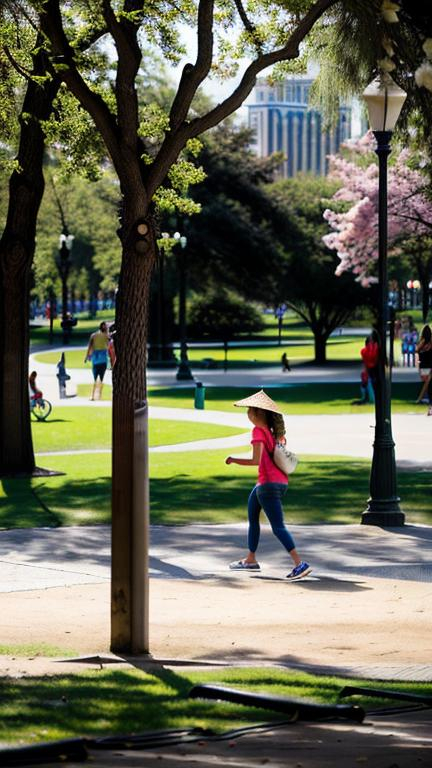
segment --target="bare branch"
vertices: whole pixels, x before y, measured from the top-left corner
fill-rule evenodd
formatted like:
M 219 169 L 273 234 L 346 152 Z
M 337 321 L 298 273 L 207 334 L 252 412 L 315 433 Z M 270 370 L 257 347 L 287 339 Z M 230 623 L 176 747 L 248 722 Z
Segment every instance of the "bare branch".
M 65 213 L 55 185 L 54 179 L 55 178 L 51 177 L 51 182 L 56 203 L 59 213 L 61 221 L 63 233 L 67 233 L 68 229 L 66 222 Z
M 392 215 L 398 218 L 414 221 L 418 224 L 422 224 L 428 228 L 432 229 L 432 222 L 424 219 L 419 213 L 417 216 L 411 216 L 406 214 L 398 213 L 393 212 Z
M 12 67 L 23 77 L 27 80 L 31 80 L 32 78 L 31 73 L 27 70 L 22 67 L 16 60 L 11 53 L 7 45 L 3 45 L 3 49 Z
M 309 322 L 309 317 L 303 311 L 299 309 L 297 305 L 290 301 L 286 301 L 287 306 L 298 314 L 306 323 L 307 325 Z

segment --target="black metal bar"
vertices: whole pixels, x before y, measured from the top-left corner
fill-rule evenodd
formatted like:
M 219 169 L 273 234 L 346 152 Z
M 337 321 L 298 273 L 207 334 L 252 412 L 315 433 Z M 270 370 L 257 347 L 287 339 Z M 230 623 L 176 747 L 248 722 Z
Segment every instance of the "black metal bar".
M 311 703 L 274 695 L 253 693 L 219 686 L 205 685 L 198 685 L 193 687 L 188 694 L 190 698 L 201 698 L 226 701 L 253 707 L 257 707 L 287 714 L 299 720 L 309 720 L 314 721 L 332 719 L 347 719 L 362 722 L 365 716 L 365 711 L 357 705 L 330 705 Z
M 178 258 L 179 270 L 179 321 L 180 343 L 180 362 L 176 376 L 177 380 L 193 380 L 193 376 L 190 369 L 187 348 L 187 335 L 186 312 L 186 258 L 183 246 L 177 246 L 181 248 Z
M 432 708 L 432 696 L 426 696 L 398 691 L 391 691 L 383 689 L 375 689 L 358 686 L 345 686 L 339 694 L 340 697 L 346 697 L 354 695 L 360 695 L 378 698 L 382 698 L 400 701 L 410 701 L 419 704 L 424 704 Z
M 72 761 L 77 762 L 82 762 L 87 760 L 88 756 L 88 752 L 83 738 L 78 738 L 48 743 L 44 743 L 36 745 L 14 748 L 10 748 L 0 751 L 0 765 L 5 768 L 9 768 L 15 766 L 38 765 L 46 765 L 47 763 Z

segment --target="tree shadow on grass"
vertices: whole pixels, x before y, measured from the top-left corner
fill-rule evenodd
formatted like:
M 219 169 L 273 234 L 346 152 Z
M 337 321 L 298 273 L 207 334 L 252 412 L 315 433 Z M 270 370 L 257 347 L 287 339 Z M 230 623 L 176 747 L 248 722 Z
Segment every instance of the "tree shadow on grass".
M 330 461 L 301 462 L 295 476 L 291 479 L 283 504 L 287 521 L 302 523 L 358 522 L 365 505 L 368 494 L 368 482 L 369 470 L 367 464 L 347 465 Z M 193 477 L 193 458 L 190 457 L 190 474 L 183 473 L 168 477 L 151 479 L 151 499 L 152 521 L 163 524 L 199 522 L 231 522 L 247 520 L 247 500 L 254 483 L 254 479 L 231 477 L 221 474 L 210 476 L 204 479 Z
M 64 525 L 90 525 L 110 522 L 111 510 L 111 477 L 89 479 L 74 479 L 61 475 L 52 477 L 30 478 L 4 478 L 0 481 L 3 491 L 0 507 L 0 526 L 7 528 L 36 527 L 56 527 Z
M 50 477 L 30 479 L 14 478 L 2 479 L 3 495 L 0 506 L 0 526 L 11 527 L 74 525 L 86 525 L 111 523 L 111 477 L 104 475 L 99 477 Z M 193 523 L 233 523 L 247 521 L 247 500 L 254 483 L 254 478 L 217 473 L 203 478 L 194 476 L 194 455 L 180 455 L 177 474 L 154 478 L 150 481 L 151 509 L 151 523 L 161 525 L 181 525 Z M 298 469 L 291 479 L 283 504 L 287 524 L 359 523 L 369 495 L 369 463 L 347 459 L 343 461 L 325 460 L 300 462 Z M 405 471 L 399 475 L 399 489 L 408 522 L 415 516 L 417 522 L 432 524 L 432 511 L 430 507 L 430 473 Z
M 61 520 L 55 513 L 46 506 L 34 492 L 34 481 L 30 478 L 2 478 L 0 482 L 3 491 L 3 495 L 0 505 L 0 526 L 4 528 L 39 527 L 47 526 L 54 527 L 61 525 Z
M 25 678 L 3 681 L 0 686 L 2 702 L 0 706 L 3 739 L 36 743 L 53 739 L 77 736 L 96 737 L 124 734 L 128 734 L 175 728 L 192 728 L 206 720 L 208 725 L 226 731 L 238 722 L 255 723 L 262 718 L 257 710 L 250 707 L 223 706 L 215 702 L 207 702 L 188 698 L 188 693 L 195 682 L 186 675 L 181 675 L 170 670 L 155 667 L 146 672 L 135 670 L 103 670 L 76 675 L 38 678 Z M 267 713 L 267 719 L 282 719 L 276 714 Z
M 40 429 L 41 428 L 45 425 L 49 425 L 55 423 L 71 423 L 72 421 L 71 419 L 55 418 L 48 417 L 47 419 L 39 421 L 32 421 L 32 425 L 40 425 Z

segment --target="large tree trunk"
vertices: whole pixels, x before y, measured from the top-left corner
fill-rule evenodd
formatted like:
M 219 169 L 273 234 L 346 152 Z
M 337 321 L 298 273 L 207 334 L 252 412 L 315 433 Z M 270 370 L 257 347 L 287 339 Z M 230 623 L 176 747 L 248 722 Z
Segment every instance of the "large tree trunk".
M 115 339 L 116 361 L 113 373 L 112 519 L 112 592 L 111 615 L 111 647 L 114 652 L 148 653 L 148 531 L 149 509 L 148 472 L 146 370 L 147 314 L 150 280 L 155 258 L 155 237 L 151 220 L 137 216 L 135 199 L 132 213 L 125 204 L 122 230 L 123 258 L 116 307 L 116 335 Z M 148 231 L 144 237 L 136 242 L 137 226 L 147 227 Z
M 44 189 L 43 171 L 44 137 L 39 121 L 48 119 L 59 84 L 51 80 L 42 86 L 29 79 L 22 110 L 20 138 L 18 156 L 18 169 L 12 173 L 9 188 L 9 204 L 6 225 L 0 241 L 0 475 L 32 474 L 35 466 L 30 424 L 28 381 L 29 328 L 29 299 L 31 268 L 34 255 L 37 216 Z M 33 73 L 39 75 L 45 73 L 43 56 L 39 53 L 34 59 Z
M 325 365 L 327 361 L 326 358 L 326 347 L 328 336 L 323 334 L 322 331 L 318 331 L 312 328 L 314 335 L 314 340 L 315 358 L 314 362 L 318 365 Z

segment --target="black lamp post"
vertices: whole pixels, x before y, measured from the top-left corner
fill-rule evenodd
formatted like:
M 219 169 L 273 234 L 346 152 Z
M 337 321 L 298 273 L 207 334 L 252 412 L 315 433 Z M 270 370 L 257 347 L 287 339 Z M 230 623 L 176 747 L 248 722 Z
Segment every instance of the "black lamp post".
M 157 361 L 163 361 L 167 359 L 166 352 L 166 333 L 165 310 L 165 241 L 169 240 L 169 234 L 166 232 L 161 232 L 162 244 L 159 248 L 158 271 L 158 338 Z
M 389 295 L 387 269 L 387 159 L 391 149 L 390 144 L 392 133 L 406 97 L 405 92 L 397 86 L 388 74 L 384 73 L 375 79 L 366 89 L 363 95 L 367 104 L 370 124 L 377 142 L 376 152 L 379 160 L 378 255 L 378 313 L 379 355 L 375 393 L 375 436 L 370 481 L 370 495 L 367 508 L 362 517 L 362 523 L 387 527 L 404 525 L 405 517 L 399 506 L 400 499 L 397 494 L 396 464 L 391 425 L 391 365 L 389 323 Z
M 176 380 L 193 380 L 193 376 L 190 369 L 187 351 L 186 308 L 186 265 L 185 250 L 187 242 L 187 238 L 178 232 L 174 232 L 174 238 L 180 245 L 180 250 L 178 259 L 179 267 L 179 321 L 180 343 L 180 361 L 176 376 Z
M 69 319 L 67 306 L 68 300 L 68 289 L 67 284 L 71 263 L 71 252 L 74 236 L 70 234 L 65 225 L 59 240 L 59 257 L 57 263 L 58 268 L 62 284 L 62 315 L 63 343 L 68 345 L 72 324 Z

